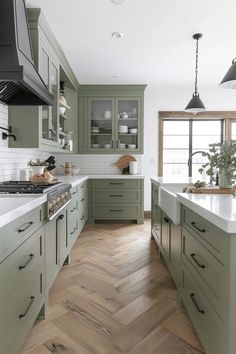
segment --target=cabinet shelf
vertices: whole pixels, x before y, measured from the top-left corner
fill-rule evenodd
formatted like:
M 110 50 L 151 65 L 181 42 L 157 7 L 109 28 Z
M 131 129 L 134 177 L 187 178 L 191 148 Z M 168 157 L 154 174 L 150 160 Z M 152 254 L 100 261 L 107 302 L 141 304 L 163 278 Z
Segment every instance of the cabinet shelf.
M 112 132 L 108 133 L 93 133 L 90 135 L 95 136 L 103 136 L 112 135 Z
M 112 119 L 110 118 L 108 118 L 110 119 L 101 117 L 99 118 L 93 118 L 95 117 L 91 118 L 91 120 L 100 121 L 106 121 L 110 122 Z
M 64 136 L 66 136 L 67 138 L 68 135 L 69 134 L 62 131 L 59 131 L 59 135 Z
M 60 107 L 64 107 L 68 109 L 70 109 L 72 108 L 60 100 L 59 101 L 59 105 Z
M 135 133 L 118 133 L 118 135 L 127 136 L 137 136 L 138 134 L 137 133 L 133 134 Z
M 120 118 L 117 120 L 121 121 L 125 121 L 136 120 L 139 118 Z
M 64 118 L 62 119 L 66 120 L 69 118 L 67 116 L 61 113 L 59 114 L 60 118 Z

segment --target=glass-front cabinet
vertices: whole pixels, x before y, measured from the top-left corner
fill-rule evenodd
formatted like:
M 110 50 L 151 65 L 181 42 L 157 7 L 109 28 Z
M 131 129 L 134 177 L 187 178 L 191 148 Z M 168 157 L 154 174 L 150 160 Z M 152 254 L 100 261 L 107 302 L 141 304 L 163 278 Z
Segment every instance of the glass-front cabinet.
M 143 153 L 143 94 L 145 86 L 140 84 L 139 93 L 138 95 L 131 85 L 127 85 L 129 88 L 128 92 L 126 85 L 119 86 L 120 94 L 115 94 L 117 89 L 115 85 L 113 87 L 107 86 L 107 92 L 110 93 L 106 96 L 99 93 L 100 88 L 99 84 L 96 88 L 97 95 L 82 95 L 83 87 L 81 89 L 81 96 L 79 95 L 79 152 L 98 153 Z M 86 93 L 89 92 L 90 87 L 86 85 Z M 103 92 L 106 91 L 105 84 L 102 88 Z M 125 93 L 122 96 L 122 87 Z
M 42 106 L 40 109 L 42 126 L 41 135 L 42 143 L 48 145 L 53 145 L 58 146 L 58 137 L 59 115 L 59 106 L 58 102 L 59 90 L 59 65 L 52 57 L 47 50 L 45 45 L 41 41 L 40 60 L 40 67 L 39 71 L 45 83 L 49 90 L 54 95 L 53 106 Z

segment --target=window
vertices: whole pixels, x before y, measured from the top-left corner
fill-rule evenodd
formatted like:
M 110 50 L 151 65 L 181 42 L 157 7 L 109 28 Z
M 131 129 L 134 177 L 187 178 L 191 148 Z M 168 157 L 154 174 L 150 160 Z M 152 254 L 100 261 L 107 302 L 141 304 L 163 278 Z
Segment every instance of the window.
M 209 151 L 209 144 L 212 143 L 223 142 L 223 140 L 232 139 L 236 139 L 236 112 L 227 112 L 227 116 L 220 112 L 212 112 L 212 116 L 209 118 L 209 112 L 203 116 L 195 118 L 191 115 L 184 112 L 160 112 L 159 129 L 159 176 L 175 176 L 180 175 L 188 177 L 188 176 L 192 176 L 196 179 L 200 179 L 200 175 L 198 171 L 202 164 L 209 160 L 200 154 L 193 155 L 188 167 L 188 159 L 191 154 L 198 151 Z M 228 116 L 231 114 L 233 119 Z M 188 114 L 189 118 L 185 118 Z M 225 116 L 227 118 L 221 118 Z

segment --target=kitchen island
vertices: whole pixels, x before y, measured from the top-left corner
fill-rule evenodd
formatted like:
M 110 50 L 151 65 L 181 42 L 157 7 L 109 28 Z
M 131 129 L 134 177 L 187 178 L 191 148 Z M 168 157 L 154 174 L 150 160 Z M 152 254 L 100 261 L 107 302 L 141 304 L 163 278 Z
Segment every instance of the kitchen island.
M 176 244 L 176 234 L 172 232 L 173 223 L 168 215 L 161 211 L 160 200 L 155 197 L 164 189 L 168 190 L 168 181 L 170 191 L 180 204 L 181 210 L 179 248 L 178 266 L 174 263 L 178 269 L 179 279 L 176 283 L 179 302 L 187 311 L 198 335 L 207 354 L 236 354 L 236 279 L 235 275 L 236 263 L 236 199 L 231 195 L 200 195 L 188 193 L 172 193 L 174 181 L 172 185 L 169 179 L 152 179 L 153 197 L 153 211 L 158 204 L 160 216 L 159 221 L 159 234 L 158 243 L 160 251 L 173 277 L 173 255 L 176 261 L 175 249 L 172 253 L 172 244 Z M 169 226 L 167 247 L 168 251 L 168 258 L 163 250 L 163 242 L 162 238 L 166 239 L 166 226 L 167 220 Z M 152 222 L 152 233 L 153 237 L 158 223 L 154 218 Z M 180 184 L 185 181 L 179 180 Z M 152 212 L 153 217 L 157 216 Z

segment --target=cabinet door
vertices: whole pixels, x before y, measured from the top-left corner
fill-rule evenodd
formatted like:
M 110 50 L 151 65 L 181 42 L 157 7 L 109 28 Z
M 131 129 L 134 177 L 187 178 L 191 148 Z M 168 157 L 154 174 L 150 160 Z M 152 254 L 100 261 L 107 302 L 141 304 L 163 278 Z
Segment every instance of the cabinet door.
M 114 147 L 115 143 L 114 138 L 114 98 L 89 98 L 88 101 L 88 151 L 95 152 L 102 152 L 100 151 L 109 152 L 114 151 Z
M 58 244 L 58 260 L 59 266 L 62 266 L 68 254 L 68 244 L 67 235 L 66 216 L 66 209 L 65 211 L 63 210 L 58 217 L 57 216 L 56 223 L 57 229 L 56 229 Z
M 58 146 L 58 128 L 59 116 L 58 107 L 59 85 L 59 65 L 53 59 L 52 53 L 49 48 L 45 43 L 43 38 L 41 38 L 40 59 L 40 73 L 44 81 L 50 92 L 52 92 L 54 96 L 53 104 L 52 107 L 48 106 L 42 106 L 41 111 L 41 119 L 42 123 L 41 127 L 42 131 L 41 133 L 42 139 L 42 143 L 48 145 Z
M 170 251 L 169 250 L 170 244 L 169 239 L 170 241 L 170 222 L 166 214 L 162 212 L 161 223 L 161 245 L 164 252 L 163 256 L 168 260 L 169 260 Z
M 141 125 L 141 102 L 140 98 L 117 98 L 116 101 L 115 127 L 116 131 L 115 137 L 116 145 L 115 147 L 117 151 L 124 152 L 138 152 L 142 151 L 141 140 L 141 135 L 143 128 Z
M 180 283 L 181 279 L 181 225 L 175 225 L 171 222 L 170 239 L 170 254 L 171 268 L 171 272 L 177 287 Z
M 48 289 L 51 285 L 59 269 L 59 260 L 58 251 L 59 243 L 57 231 L 57 220 L 56 218 L 46 223 L 45 228 L 45 244 L 46 266 L 46 286 Z

